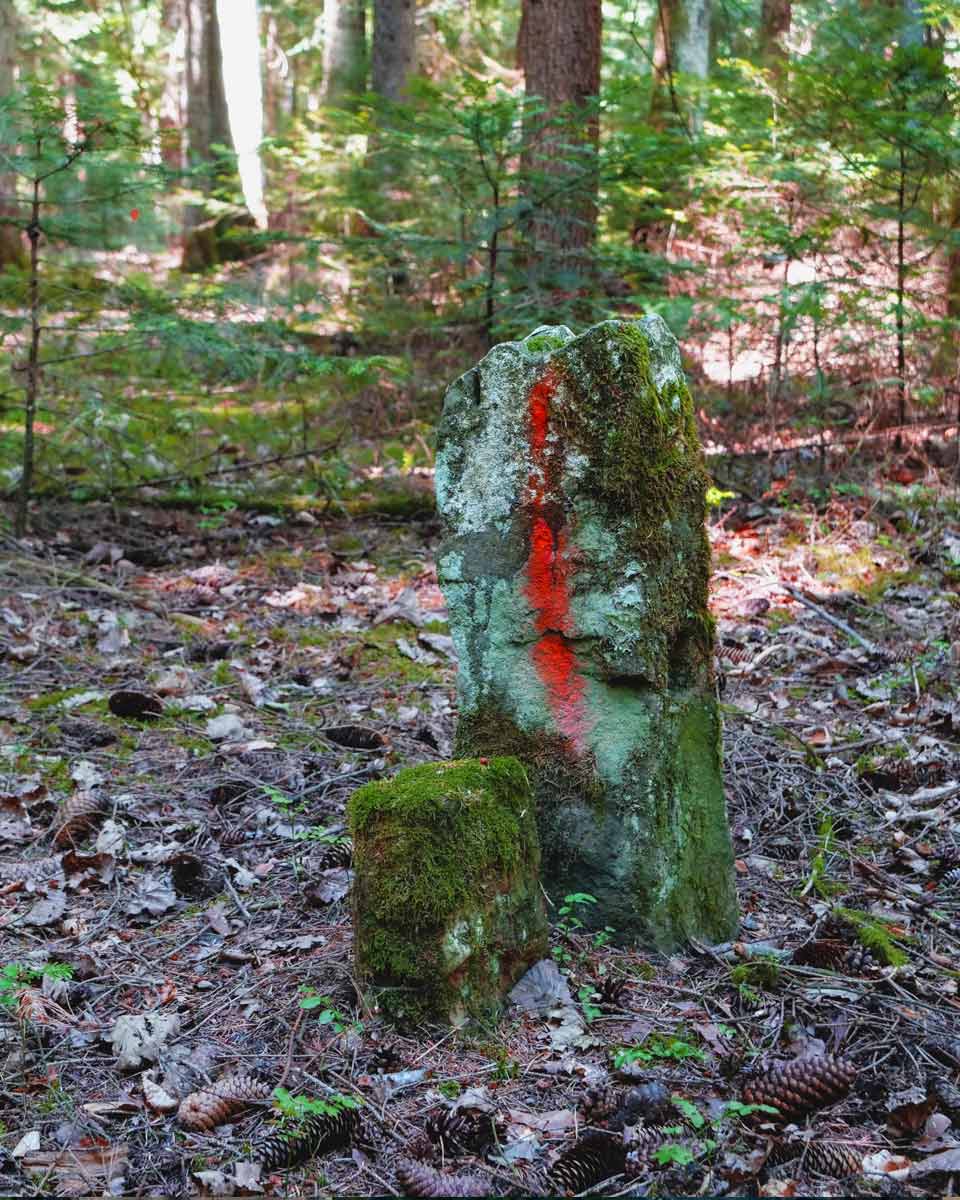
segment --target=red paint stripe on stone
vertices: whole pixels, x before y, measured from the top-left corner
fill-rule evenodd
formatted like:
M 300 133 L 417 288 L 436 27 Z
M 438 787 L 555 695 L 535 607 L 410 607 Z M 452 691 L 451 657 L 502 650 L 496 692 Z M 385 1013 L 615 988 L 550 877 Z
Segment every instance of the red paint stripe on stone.
M 531 513 L 530 554 L 528 561 L 526 594 L 535 612 L 535 628 L 541 636 L 531 651 L 532 661 L 543 684 L 556 725 L 578 753 L 584 753 L 587 728 L 584 699 L 585 683 L 579 671 L 576 655 L 565 637 L 572 632 L 570 608 L 569 563 L 563 530 L 552 526 L 547 514 L 546 496 L 551 483 L 558 477 L 562 456 L 562 446 L 548 447 L 550 407 L 558 382 L 555 372 L 549 369 L 532 387 L 528 399 L 529 441 L 531 464 L 527 488 L 527 504 Z

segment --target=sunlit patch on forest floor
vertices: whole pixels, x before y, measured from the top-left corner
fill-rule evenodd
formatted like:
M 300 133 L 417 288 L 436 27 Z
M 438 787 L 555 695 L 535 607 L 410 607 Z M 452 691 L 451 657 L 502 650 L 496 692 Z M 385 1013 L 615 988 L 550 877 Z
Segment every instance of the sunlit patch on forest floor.
M 720 682 L 726 718 L 726 767 L 742 918 L 740 941 L 663 956 L 623 948 L 578 926 L 586 901 L 552 897 L 553 957 L 569 981 L 553 995 L 553 1016 L 513 1009 L 489 1030 L 391 1029 L 356 996 L 352 975 L 343 804 L 356 785 L 406 765 L 449 755 L 454 716 L 452 649 L 433 567 L 437 530 L 430 521 L 348 523 L 313 514 L 52 506 L 37 516 L 35 537 L 0 561 L 0 739 L 0 1119 L 3 1125 L 0 1190 L 9 1195 L 125 1189 L 145 1196 L 217 1192 L 385 1194 L 431 1185 L 426 1166 L 445 1172 L 447 1195 L 478 1175 L 487 1194 L 601 1187 L 603 1194 L 819 1195 L 940 1193 L 960 1154 L 960 871 L 960 535 L 955 494 L 886 478 L 879 487 L 855 484 L 814 506 L 795 482 L 757 500 L 733 498 L 711 515 Z M 834 1103 L 815 1104 L 786 1129 L 769 1113 L 738 1110 L 766 1068 L 799 1055 L 840 1054 L 856 1067 L 854 1087 Z M 267 1141 L 278 1122 L 290 1132 L 311 1101 L 362 1098 L 358 1129 L 330 1151 L 284 1171 Z M 176 1116 L 183 1097 L 239 1072 L 284 1089 L 285 1116 L 270 1098 L 217 1110 L 224 1123 L 188 1130 Z M 641 1135 L 611 1134 L 622 1089 L 640 1086 Z

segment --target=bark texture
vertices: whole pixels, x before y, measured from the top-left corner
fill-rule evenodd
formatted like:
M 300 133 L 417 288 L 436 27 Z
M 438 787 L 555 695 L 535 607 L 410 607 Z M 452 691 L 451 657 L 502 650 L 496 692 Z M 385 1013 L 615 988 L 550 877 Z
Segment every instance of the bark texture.
M 690 935 L 721 941 L 736 929 L 731 846 L 725 812 L 720 757 L 720 723 L 712 670 L 713 626 L 707 608 L 709 550 L 704 528 L 706 478 L 676 341 L 658 316 L 635 322 L 607 321 L 576 337 L 565 327 L 542 327 L 521 342 L 499 345 L 447 392 L 439 433 L 436 475 L 437 502 L 447 533 L 437 564 L 458 656 L 458 754 L 514 754 L 528 767 L 535 787 L 545 886 L 555 899 L 579 890 L 597 897 L 589 919 L 666 949 Z
M 17 226 L 5 222 L 18 220 L 24 216 L 16 202 L 17 178 L 14 172 L 0 172 L 0 269 L 9 265 L 26 266 L 26 252 L 22 234 Z M 14 94 L 16 84 L 15 78 L 17 23 L 15 10 L 11 0 L 6 0 L 0 7 L 0 98 Z
M 184 0 L 185 62 L 188 165 L 194 170 L 193 187 L 206 195 L 216 192 L 232 202 L 239 201 L 239 180 L 234 162 L 224 157 L 218 146 L 233 152 L 223 70 L 223 58 L 216 0 Z M 210 218 L 201 204 L 188 205 L 185 214 L 184 250 L 181 267 L 186 272 L 200 272 L 221 262 L 245 257 L 256 248 L 240 232 L 254 227 L 254 219 L 249 213 Z
M 592 244 L 596 225 L 596 155 L 599 129 L 595 106 L 599 91 L 602 18 L 600 0 L 524 0 L 517 45 L 518 63 L 524 71 L 527 97 L 539 97 L 545 104 L 546 112 L 529 123 L 532 146 L 526 162 L 535 214 L 533 229 L 536 242 L 561 252 L 582 249 Z
M 403 99 L 409 78 L 416 72 L 416 0 L 374 0 L 374 20 L 372 54 L 372 87 L 378 95 L 395 102 Z
M 366 32 L 364 0 L 324 0 L 324 34 L 322 99 L 324 103 L 344 107 L 365 90 L 366 83 Z
M 703 110 L 703 85 L 709 76 L 710 48 L 711 0 L 655 0 L 654 21 L 653 73 L 651 99 L 651 123 L 657 128 L 664 128 L 671 120 L 680 119 L 692 130 L 698 130 L 702 124 Z
M 788 60 L 787 40 L 790 32 L 792 17 L 792 0 L 762 0 L 761 15 L 761 60 L 775 74 L 781 73 Z

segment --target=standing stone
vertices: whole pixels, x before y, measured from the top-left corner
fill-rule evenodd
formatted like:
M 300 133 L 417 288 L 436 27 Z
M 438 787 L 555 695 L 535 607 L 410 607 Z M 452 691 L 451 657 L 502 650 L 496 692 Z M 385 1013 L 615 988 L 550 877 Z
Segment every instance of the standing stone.
M 392 779 L 370 783 L 353 794 L 348 805 L 355 875 L 352 892 L 355 961 L 358 975 L 387 1014 L 408 1024 L 427 1019 L 460 1024 L 469 1017 L 496 1019 L 505 994 L 524 972 L 547 953 L 548 932 L 538 872 L 540 857 L 532 793 L 526 770 L 514 757 L 425 764 L 401 771 Z
M 536 790 L 544 882 L 554 901 L 572 891 L 596 896 L 590 922 L 668 949 L 690 935 L 716 942 L 732 935 L 737 923 L 731 847 L 722 784 L 719 717 L 712 667 L 714 628 L 707 607 L 709 548 L 704 529 L 706 478 L 677 342 L 659 316 L 636 321 L 606 321 L 575 337 L 567 327 L 540 327 L 522 341 L 499 345 L 447 391 L 440 428 L 436 473 L 437 501 L 447 532 L 438 563 L 459 661 L 457 752 L 472 755 L 514 754 L 528 766 Z

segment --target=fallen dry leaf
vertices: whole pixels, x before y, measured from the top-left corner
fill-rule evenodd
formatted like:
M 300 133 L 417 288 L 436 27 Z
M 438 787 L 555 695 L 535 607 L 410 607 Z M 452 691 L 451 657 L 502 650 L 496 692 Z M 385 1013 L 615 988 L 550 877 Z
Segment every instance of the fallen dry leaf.
M 109 1037 L 117 1058 L 117 1066 L 122 1070 L 140 1066 L 144 1062 L 155 1061 L 168 1041 L 180 1032 L 180 1017 L 176 1014 L 151 1013 L 118 1017 Z

